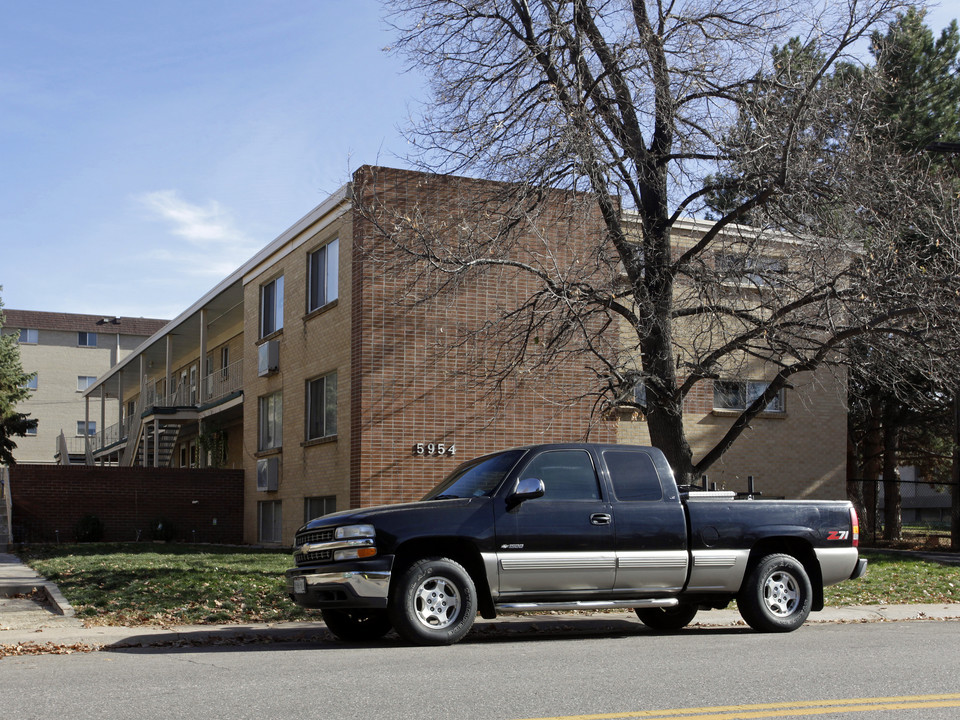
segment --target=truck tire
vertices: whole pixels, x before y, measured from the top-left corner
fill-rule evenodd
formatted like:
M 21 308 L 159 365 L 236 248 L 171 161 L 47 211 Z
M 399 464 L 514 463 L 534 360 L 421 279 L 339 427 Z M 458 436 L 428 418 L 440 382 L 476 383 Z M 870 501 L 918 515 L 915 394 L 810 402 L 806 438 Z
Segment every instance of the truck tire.
M 669 607 L 636 608 L 635 612 L 642 623 L 653 630 L 664 632 L 672 632 L 677 631 L 688 625 L 696 615 L 699 609 L 696 604 L 681 603 L 675 606 Z
M 391 623 L 386 610 L 327 609 L 322 611 L 322 617 L 328 629 L 339 639 L 347 642 L 368 641 L 379 639 L 392 629 Z
M 811 581 L 803 565 L 795 557 L 785 554 L 772 554 L 762 558 L 750 573 L 737 598 L 738 607 L 741 615 L 748 625 L 760 632 L 790 632 L 800 627 L 806 620 L 811 610 L 813 593 Z
M 475 584 L 467 571 L 458 563 L 447 558 L 438 557 L 416 561 L 400 575 L 391 591 L 389 607 L 389 616 L 398 634 L 409 642 L 420 645 L 450 645 L 459 641 L 470 629 L 476 617 L 477 603 Z

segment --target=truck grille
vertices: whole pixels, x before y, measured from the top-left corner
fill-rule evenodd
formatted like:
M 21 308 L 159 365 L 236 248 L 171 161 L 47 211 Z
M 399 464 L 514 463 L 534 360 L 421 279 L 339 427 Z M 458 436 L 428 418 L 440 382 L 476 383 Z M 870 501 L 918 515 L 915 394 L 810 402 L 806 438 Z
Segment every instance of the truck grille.
M 334 539 L 334 529 L 330 528 L 313 531 L 308 531 L 298 534 L 295 539 L 296 545 L 299 546 L 309 543 L 313 543 L 328 542 Z
M 294 560 L 298 566 L 309 563 L 324 562 L 328 562 L 332 560 L 332 550 L 324 550 L 320 551 L 301 553 L 296 553 L 294 556 Z

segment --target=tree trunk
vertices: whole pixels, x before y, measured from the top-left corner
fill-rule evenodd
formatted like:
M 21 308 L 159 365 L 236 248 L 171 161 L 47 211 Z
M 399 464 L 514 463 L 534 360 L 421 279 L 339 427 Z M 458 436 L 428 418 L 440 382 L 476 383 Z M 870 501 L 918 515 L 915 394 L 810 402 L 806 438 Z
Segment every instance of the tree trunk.
M 866 523 L 866 515 L 864 485 L 863 479 L 859 475 L 859 468 L 857 447 L 853 440 L 852 434 L 848 431 L 847 454 L 847 494 L 849 499 L 855 508 L 861 523 Z
M 899 452 L 900 428 L 893 415 L 892 411 L 885 413 L 885 418 L 883 430 L 883 477 L 884 499 L 884 539 L 888 541 L 900 540 L 902 536 L 902 504 L 899 477 Z M 895 405 L 897 401 L 891 401 L 887 406 Z
M 878 524 L 878 484 L 882 469 L 883 451 L 882 402 L 874 398 L 870 403 L 869 408 L 870 416 L 863 443 L 862 476 L 865 515 L 863 519 L 863 529 L 869 528 L 871 539 L 876 539 Z

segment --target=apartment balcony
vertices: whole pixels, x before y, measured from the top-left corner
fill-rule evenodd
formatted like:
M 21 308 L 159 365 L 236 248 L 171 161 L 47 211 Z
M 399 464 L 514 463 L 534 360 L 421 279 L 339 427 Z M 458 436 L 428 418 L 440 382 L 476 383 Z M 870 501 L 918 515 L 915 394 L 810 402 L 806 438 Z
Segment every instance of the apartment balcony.
M 243 361 L 239 360 L 204 377 L 197 386 L 182 382 L 170 393 L 164 393 L 165 383 L 163 379 L 142 383 L 140 395 L 130 413 L 120 422 L 104 429 L 91 438 L 91 449 L 95 457 L 109 453 L 122 452 L 131 437 L 138 437 L 145 421 L 152 418 L 162 418 L 167 422 L 189 422 L 203 420 L 242 403 Z M 75 438 L 82 442 L 85 438 Z

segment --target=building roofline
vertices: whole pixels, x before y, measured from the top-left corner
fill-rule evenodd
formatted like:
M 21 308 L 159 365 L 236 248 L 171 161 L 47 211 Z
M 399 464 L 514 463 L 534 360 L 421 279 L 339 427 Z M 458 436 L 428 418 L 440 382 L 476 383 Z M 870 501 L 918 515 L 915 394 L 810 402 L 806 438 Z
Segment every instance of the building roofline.
M 238 282 L 243 283 L 245 276 L 267 258 L 295 237 L 326 216 L 339 217 L 352 206 L 351 183 L 348 182 L 298 220 L 185 310 L 140 344 L 123 359 L 113 366 L 83 393 L 84 398 L 90 396 L 119 371 L 136 361 L 145 350 L 162 338 L 175 330 L 216 297 Z
M 77 313 L 25 310 L 3 308 L 0 312 L 4 317 L 4 327 L 22 329 L 26 328 L 51 331 L 66 332 L 80 331 L 133 336 L 148 336 L 167 323 L 167 319 L 120 316 L 101 314 Z

